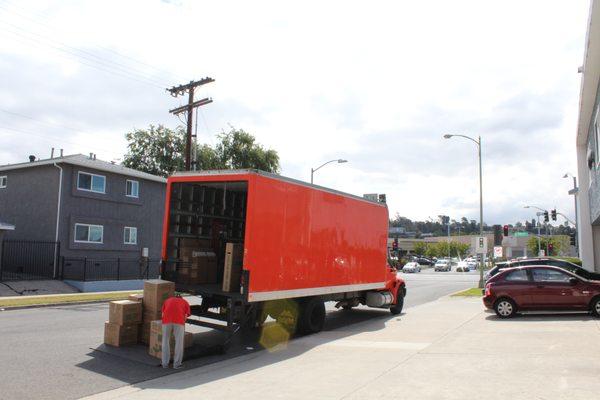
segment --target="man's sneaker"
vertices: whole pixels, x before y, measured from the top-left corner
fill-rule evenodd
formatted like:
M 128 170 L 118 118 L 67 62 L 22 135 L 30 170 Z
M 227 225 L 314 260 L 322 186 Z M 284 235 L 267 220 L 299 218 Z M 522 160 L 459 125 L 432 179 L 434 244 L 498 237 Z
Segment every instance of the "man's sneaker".
M 174 367 L 172 368 L 177 370 L 178 369 L 182 369 L 183 367 L 183 365 L 179 365 L 177 366 L 172 366 Z
M 168 365 L 164 366 L 166 365 L 161 365 L 163 369 L 167 369 L 168 367 Z

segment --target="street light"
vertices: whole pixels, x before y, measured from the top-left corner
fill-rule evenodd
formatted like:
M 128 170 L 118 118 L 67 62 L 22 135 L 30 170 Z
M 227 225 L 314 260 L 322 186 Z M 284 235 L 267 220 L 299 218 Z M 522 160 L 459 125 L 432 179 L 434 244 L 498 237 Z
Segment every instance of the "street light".
M 477 145 L 478 152 L 479 170 L 479 178 L 480 200 L 480 236 L 483 237 L 483 211 L 482 188 L 482 170 L 481 147 L 481 138 L 482 137 L 478 136 L 477 140 L 471 137 L 465 135 L 457 134 L 446 134 L 443 136 L 445 139 L 449 139 L 453 137 L 461 137 L 469 140 L 473 142 Z M 483 267 L 484 258 L 482 254 L 480 265 L 480 274 L 479 287 L 483 288 L 484 284 L 483 273 Z
M 324 163 L 315 169 L 311 168 L 311 185 L 313 182 L 313 178 L 314 172 L 315 172 L 326 165 L 333 162 L 341 163 L 345 163 L 348 162 L 347 160 L 343 159 L 333 159 L 335 160 L 331 160 Z
M 569 190 L 568 194 L 573 195 L 574 200 L 575 222 L 575 249 L 578 258 L 579 256 L 579 252 L 578 229 L 578 215 L 577 196 L 578 194 L 577 179 L 575 176 L 567 172 L 563 177 L 564 178 L 573 177 L 573 189 Z

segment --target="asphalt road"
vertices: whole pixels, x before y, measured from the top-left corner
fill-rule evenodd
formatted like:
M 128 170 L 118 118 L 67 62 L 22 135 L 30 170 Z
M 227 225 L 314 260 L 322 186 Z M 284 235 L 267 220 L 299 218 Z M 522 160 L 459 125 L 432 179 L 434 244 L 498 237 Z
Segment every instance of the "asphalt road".
M 0 311 L 0 352 L 3 369 L 0 378 L 0 399 L 73 399 L 161 376 L 173 372 L 94 350 L 103 342 L 103 323 L 108 315 L 106 303 Z M 408 292 L 405 302 L 405 310 L 409 313 L 411 307 L 431 301 L 453 292 L 474 286 L 477 282 L 477 276 L 473 273 L 434 273 L 428 269 L 416 274 L 402 274 L 407 283 Z M 328 314 L 325 330 L 342 329 L 346 326 L 375 318 L 384 320 L 391 317 L 388 311 L 370 309 L 361 307 L 350 312 L 335 309 L 333 304 L 327 303 Z M 219 355 L 190 361 L 185 364 L 189 368 L 235 356 L 235 354 Z

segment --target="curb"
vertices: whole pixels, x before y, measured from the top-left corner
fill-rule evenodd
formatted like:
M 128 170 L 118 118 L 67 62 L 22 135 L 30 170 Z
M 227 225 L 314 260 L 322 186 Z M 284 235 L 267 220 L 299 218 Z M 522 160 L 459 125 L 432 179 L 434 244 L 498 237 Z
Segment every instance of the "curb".
M 63 306 L 80 305 L 102 303 L 107 303 L 115 299 L 107 299 L 105 300 L 93 300 L 87 301 L 69 302 L 51 303 L 35 304 L 19 306 L 0 306 L 0 312 L 6 311 L 27 309 L 32 308 L 39 308 L 54 307 Z

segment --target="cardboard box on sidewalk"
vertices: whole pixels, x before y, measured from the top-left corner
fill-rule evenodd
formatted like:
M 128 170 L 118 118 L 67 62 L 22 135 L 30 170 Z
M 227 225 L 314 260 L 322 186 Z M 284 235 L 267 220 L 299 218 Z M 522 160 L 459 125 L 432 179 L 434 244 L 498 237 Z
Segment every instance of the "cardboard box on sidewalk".
M 160 311 L 165 300 L 174 295 L 175 286 L 174 282 L 157 279 L 152 280 L 148 280 L 144 282 L 143 305 L 145 310 Z
M 162 358 L 162 321 L 152 321 L 150 327 L 149 350 L 149 354 L 154 357 L 158 358 Z M 193 342 L 193 334 L 190 332 L 184 332 L 184 348 L 192 347 Z M 175 344 L 173 335 L 170 339 L 170 352 L 173 356 Z
M 124 325 L 113 323 L 107 321 L 105 322 L 104 341 L 105 344 L 118 347 L 126 345 L 136 344 L 138 339 L 138 324 L 128 324 Z
M 242 243 L 227 243 L 226 246 L 224 268 L 224 274 L 222 290 L 226 292 L 236 292 L 240 290 L 240 283 L 243 259 L 243 254 L 244 248 Z
M 139 325 L 138 340 L 141 343 L 145 344 L 149 344 L 150 337 L 151 323 L 152 322 L 143 322 L 143 323 Z
M 128 300 L 133 301 L 142 302 L 143 298 L 143 294 L 141 293 L 137 294 L 131 294 L 128 296 Z
M 113 324 L 123 325 L 138 324 L 142 322 L 142 303 L 137 301 L 125 300 L 121 300 L 119 301 L 111 301 L 109 304 L 109 322 Z
M 146 307 L 143 311 L 143 317 L 142 322 L 147 323 L 149 323 L 154 320 L 158 320 L 162 319 L 162 314 L 161 310 L 156 310 L 146 309 Z

